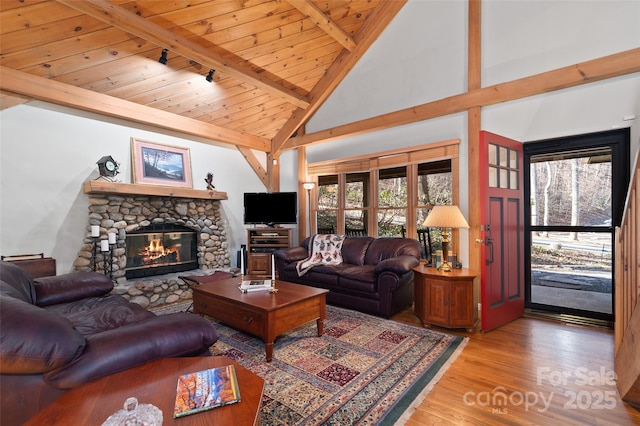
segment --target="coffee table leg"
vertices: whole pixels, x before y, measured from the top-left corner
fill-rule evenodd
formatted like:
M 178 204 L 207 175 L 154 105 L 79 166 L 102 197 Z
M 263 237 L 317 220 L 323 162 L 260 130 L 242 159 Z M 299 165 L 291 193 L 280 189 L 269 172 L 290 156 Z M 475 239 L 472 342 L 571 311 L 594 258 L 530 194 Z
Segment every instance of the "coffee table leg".
M 325 321 L 326 311 L 326 303 L 323 295 L 321 299 L 319 317 L 317 320 L 317 324 L 318 334 L 319 337 L 323 335 L 324 319 Z
M 266 360 L 268 362 L 272 362 L 273 350 L 274 343 L 272 342 L 266 342 L 265 344 Z

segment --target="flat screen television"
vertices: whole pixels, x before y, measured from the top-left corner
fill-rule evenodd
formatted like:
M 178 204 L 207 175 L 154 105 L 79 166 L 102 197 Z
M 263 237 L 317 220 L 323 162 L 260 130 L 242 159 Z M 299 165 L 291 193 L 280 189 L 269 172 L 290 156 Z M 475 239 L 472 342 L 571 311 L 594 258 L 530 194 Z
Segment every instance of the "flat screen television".
M 244 193 L 244 224 L 265 224 L 272 226 L 279 224 L 297 224 L 297 192 L 274 192 L 272 193 Z

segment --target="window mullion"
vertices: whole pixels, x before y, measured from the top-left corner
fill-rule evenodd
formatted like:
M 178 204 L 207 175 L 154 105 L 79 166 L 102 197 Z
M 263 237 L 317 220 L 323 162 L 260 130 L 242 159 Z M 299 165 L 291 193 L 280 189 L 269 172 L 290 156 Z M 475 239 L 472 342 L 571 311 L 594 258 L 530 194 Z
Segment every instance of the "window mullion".
M 337 229 L 344 233 L 346 225 L 345 218 L 346 194 L 346 173 L 338 173 L 338 208 L 336 220 L 337 220 Z

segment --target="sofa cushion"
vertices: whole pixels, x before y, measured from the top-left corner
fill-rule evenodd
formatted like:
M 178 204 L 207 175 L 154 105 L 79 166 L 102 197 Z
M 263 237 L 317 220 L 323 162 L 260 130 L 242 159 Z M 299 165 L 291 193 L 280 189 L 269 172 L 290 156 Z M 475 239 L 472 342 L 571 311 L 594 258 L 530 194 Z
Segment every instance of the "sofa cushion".
M 374 265 L 365 265 L 361 266 L 347 265 L 345 263 L 345 267 L 341 268 L 340 275 L 346 278 L 363 282 L 375 283 L 377 278 Z M 342 284 L 342 281 L 339 283 Z
M 340 289 L 346 290 L 345 293 L 354 293 L 352 292 L 362 293 L 375 294 L 376 292 L 377 286 L 375 282 L 363 281 L 356 279 L 348 278 L 343 276 L 339 278 L 339 284 Z
M 339 275 L 343 272 L 342 271 L 346 266 L 346 264 L 342 263 L 344 264 L 334 265 L 328 265 L 320 264 L 313 267 L 313 272 L 322 274 L 335 275 Z
M 108 277 L 103 274 L 92 272 L 77 272 L 57 276 L 38 278 L 34 280 L 35 295 L 36 295 L 35 301 L 38 306 L 44 306 L 58 304 L 95 296 L 101 296 L 110 292 L 113 288 L 113 283 Z
M 55 312 L 68 319 L 79 333 L 86 336 L 127 325 L 140 322 L 156 315 L 137 304 L 129 302 L 121 296 L 117 295 L 109 295 L 100 297 L 92 297 L 62 304 L 47 307 L 46 309 Z
M 405 238 L 400 238 L 388 237 L 386 238 L 379 238 L 372 241 L 366 254 L 365 259 L 365 264 L 371 264 L 375 265 L 384 260 L 405 255 L 420 259 L 420 243 L 416 240 Z
M 297 277 L 297 274 L 292 280 L 294 283 L 297 280 L 302 280 L 303 283 L 312 285 L 321 288 L 330 289 L 334 288 L 338 285 L 339 275 L 335 274 L 330 274 L 317 272 L 316 269 L 318 267 L 314 267 L 302 277 Z
M 83 352 L 86 342 L 85 338 L 73 328 L 72 324 L 62 316 L 6 295 L 1 295 L 0 300 L 0 322 L 2 326 L 0 333 L 0 374 L 33 374 L 46 372 L 60 367 L 67 364 Z
M 10 262 L 0 261 L 0 294 L 5 294 L 28 303 L 33 304 L 35 299 L 35 294 L 31 277 L 22 269 Z
M 372 237 L 349 237 L 344 240 L 342 250 L 343 263 L 358 265 L 364 265 L 365 261 L 365 255 L 371 243 L 375 239 Z

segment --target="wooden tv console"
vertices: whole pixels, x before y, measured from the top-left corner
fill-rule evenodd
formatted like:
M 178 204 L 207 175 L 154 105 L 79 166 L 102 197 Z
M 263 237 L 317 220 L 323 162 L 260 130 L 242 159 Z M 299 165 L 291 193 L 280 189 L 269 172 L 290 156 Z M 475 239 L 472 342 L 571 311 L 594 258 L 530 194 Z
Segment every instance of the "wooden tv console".
M 277 250 L 281 248 L 287 248 L 291 246 L 292 236 L 292 228 L 255 228 L 247 230 L 247 274 L 249 275 L 270 277 L 272 272 L 272 254 Z

